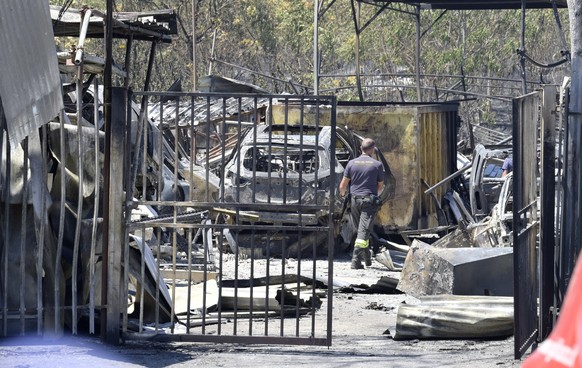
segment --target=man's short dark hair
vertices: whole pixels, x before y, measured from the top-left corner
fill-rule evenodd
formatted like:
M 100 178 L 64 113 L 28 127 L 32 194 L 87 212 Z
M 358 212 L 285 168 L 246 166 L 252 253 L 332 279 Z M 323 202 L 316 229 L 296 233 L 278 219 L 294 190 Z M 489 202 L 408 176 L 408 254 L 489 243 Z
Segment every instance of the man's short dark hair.
M 364 138 L 361 144 L 362 151 L 363 150 L 367 150 L 371 149 L 375 147 L 375 143 L 373 139 L 369 138 Z

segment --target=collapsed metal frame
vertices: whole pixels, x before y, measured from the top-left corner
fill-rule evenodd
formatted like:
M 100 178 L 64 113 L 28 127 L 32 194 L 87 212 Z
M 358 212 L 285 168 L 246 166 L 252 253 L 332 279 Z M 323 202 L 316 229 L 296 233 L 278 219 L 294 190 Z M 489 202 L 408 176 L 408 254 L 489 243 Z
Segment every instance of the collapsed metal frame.
M 389 10 L 413 16 L 415 20 L 416 29 L 415 50 L 415 70 L 411 75 L 415 77 L 417 102 L 423 101 L 423 90 L 436 91 L 435 100 L 439 99 L 439 92 L 459 94 L 468 97 L 475 96 L 506 100 L 502 97 L 481 95 L 466 90 L 466 81 L 475 77 L 463 75 L 451 76 L 460 80 L 454 87 L 442 89 L 431 86 L 422 86 L 421 79 L 427 75 L 422 73 L 420 66 L 421 55 L 420 42 L 424 34 L 450 10 L 522 9 L 522 24 L 519 54 L 520 58 L 521 74 L 521 94 L 527 93 L 529 83 L 540 86 L 541 82 L 528 81 L 525 66 L 527 61 L 541 68 L 549 68 L 557 66 L 569 60 L 569 54 L 557 9 L 567 7 L 567 3 L 562 0 L 533 0 L 491 1 L 443 1 L 439 0 L 413 1 L 401 0 L 397 1 L 383 0 L 350 0 L 353 21 L 356 35 L 355 66 L 356 72 L 352 75 L 343 75 L 342 77 L 356 76 L 356 85 L 360 101 L 364 101 L 361 78 L 365 75 L 360 72 L 360 34 L 383 12 Z M 525 50 L 525 15 L 526 9 L 549 9 L 553 9 L 556 22 L 561 38 L 563 58 L 555 63 L 545 64 L 537 62 L 528 56 Z M 320 94 L 320 78 L 337 78 L 339 75 L 321 75 L 319 68 L 318 32 L 319 21 L 337 0 L 330 0 L 326 6 L 326 0 L 314 0 L 314 51 L 313 55 L 314 75 L 314 94 Z M 436 20 L 425 30 L 421 31 L 421 16 L 422 10 L 443 10 Z M 377 11 L 362 25 L 360 14 L 361 3 L 376 7 Z M 390 85 L 383 87 L 412 88 L 406 85 Z M 463 91 L 456 89 L 459 85 L 463 87 Z M 402 76 L 400 73 L 392 76 Z
M 54 36 L 78 36 L 79 40 L 75 50 L 70 53 L 58 53 L 58 59 L 71 59 L 73 65 L 63 67 L 76 77 L 75 84 L 64 92 L 75 92 L 77 98 L 61 112 L 59 117 L 25 139 L 17 150 L 11 151 L 6 143 L 0 144 L 0 151 L 4 158 L 2 191 L 4 202 L 1 209 L 4 247 L 0 270 L 3 281 L 1 314 L 2 336 L 13 336 L 15 329 L 22 335 L 35 331 L 38 336 L 61 336 L 68 327 L 73 334 L 81 333 L 81 328 L 92 335 L 100 331 L 103 339 L 115 344 L 119 343 L 119 321 L 118 306 L 110 307 L 117 303 L 127 304 L 126 298 L 118 299 L 117 289 L 123 283 L 108 276 L 110 262 L 114 268 L 118 247 L 108 247 L 109 243 L 117 244 L 116 216 L 109 216 L 111 179 L 117 179 L 116 161 L 111 159 L 111 89 L 114 76 L 120 77 L 125 89 L 129 87 L 130 69 L 129 57 L 134 39 L 151 41 L 152 45 L 144 89 L 148 90 L 155 48 L 157 42 L 170 42 L 171 29 L 152 23 L 140 23 L 130 16 L 119 20 L 113 16 L 113 3 L 108 0 L 107 14 L 89 8 L 69 14 L 66 8 L 61 9 L 57 17 L 53 17 Z M 105 38 L 106 59 L 89 56 L 84 50 L 85 38 Z M 113 66 L 112 49 L 113 38 L 126 39 L 125 70 Z M 19 247 L 18 272 L 14 272 L 10 254 L 14 247 Z M 171 27 L 173 12 L 157 12 Z M 24 287 L 25 280 L 36 283 L 35 293 Z M 101 108 L 105 116 L 104 131 L 100 130 Z M 107 103 L 102 104 L 98 96 L 101 89 Z M 6 138 L 6 122 L 2 121 L 2 136 Z M 102 72 L 104 88 L 99 88 L 98 79 Z M 85 176 L 95 179 L 95 183 L 85 184 Z M 12 241 L 16 233 L 20 234 L 20 241 Z M 13 215 L 18 212 L 19 223 Z M 88 103 L 85 97 L 90 97 L 92 101 Z M 17 205 L 14 198 L 21 198 Z M 92 95 L 87 92 L 93 87 Z M 93 116 L 88 118 L 83 112 Z
M 336 180 L 335 175 L 335 101 L 334 97 L 298 96 L 136 92 L 128 96 L 127 114 L 114 114 L 126 117 L 125 130 L 120 136 L 131 137 L 131 101 L 142 96 L 144 114 L 140 114 L 135 144 L 125 145 L 136 147 L 133 153 L 124 152 L 125 211 L 125 255 L 130 253 L 130 234 L 136 231 L 145 235 L 150 227 L 156 235 L 151 240 L 151 249 L 161 253 L 161 229 L 171 229 L 172 255 L 167 272 L 171 284 L 176 285 L 176 272 L 180 267 L 188 272 L 187 311 L 178 318 L 174 287 L 171 301 L 164 309 L 159 290 L 166 286 L 162 278 L 161 262 L 158 258 L 158 270 L 154 273 L 156 314 L 152 332 L 146 330 L 143 307 L 139 309 L 136 332 L 130 331 L 127 310 L 120 311 L 123 315 L 122 333 L 126 339 L 172 341 L 331 345 L 333 278 L 334 230 L 333 218 L 335 197 Z M 242 201 L 240 184 L 233 185 L 234 193 L 228 198 L 227 173 L 221 172 L 237 153 L 243 136 L 252 134 L 252 147 L 265 142 L 257 142 L 257 127 L 260 121 L 269 127 L 268 156 L 276 149 L 270 140 L 283 134 L 282 161 L 290 160 L 291 144 L 303 156 L 320 146 L 319 135 L 315 134 L 308 140 L 307 119 L 318 130 L 326 124 L 331 127 L 329 164 L 328 199 L 321 198 L 323 192 L 315 190 L 314 204 L 304 202 L 305 193 L 310 191 L 307 173 L 298 170 L 298 191 L 293 194 L 287 178 L 291 179 L 292 171 L 280 168 L 273 158 L 268 161 L 266 199 L 255 189 L 251 201 Z M 315 301 L 318 297 L 314 281 L 318 278 L 316 263 L 319 254 L 316 233 L 325 233 L 329 287 L 325 293 L 327 304 L 325 328 L 322 337 L 317 337 Z M 235 291 L 232 313 L 227 313 L 223 290 L 226 241 L 222 233 L 226 230 L 234 232 L 237 245 L 234 250 L 235 273 L 233 281 Z M 250 258 L 250 294 L 247 306 L 238 306 L 239 278 L 239 262 L 244 259 L 238 236 L 244 231 L 251 233 L 246 255 Z M 162 175 L 161 166 L 171 159 L 173 163 L 172 188 L 176 189 L 186 183 L 178 178 L 186 178 L 190 186 L 182 191 L 183 198 L 163 199 L 164 187 L 170 184 Z M 196 303 L 192 292 L 192 270 L 203 273 L 196 278 L 202 285 L 200 331 L 192 326 L 194 317 L 190 307 Z M 298 233 L 297 274 L 289 274 L 284 265 L 291 245 L 286 243 L 290 233 Z M 265 275 L 258 276 L 254 268 L 259 252 L 267 259 L 281 256 L 281 274 L 277 275 L 267 266 Z M 217 267 L 218 296 L 217 313 L 213 318 L 206 316 L 211 307 L 207 295 L 213 267 Z M 164 214 L 131 222 L 130 213 L 137 206 L 145 206 L 162 210 Z M 136 291 L 141 296 L 140 307 L 144 304 L 146 259 L 146 240 L 138 241 L 141 252 L 141 288 Z M 273 315 L 269 309 L 270 279 L 274 280 L 272 291 L 280 283 L 280 312 Z M 306 280 L 300 265 L 304 256 L 312 260 L 311 287 L 302 291 L 300 283 Z M 196 233 L 203 233 L 203 264 L 195 264 L 192 256 Z M 283 130 L 276 130 L 271 108 L 277 101 L 284 106 Z M 253 101 L 252 123 L 243 120 L 242 102 L 245 98 Z M 258 277 L 263 277 L 267 285 L 266 296 L 253 296 Z M 258 187 L 258 159 L 253 155 L 250 185 Z M 282 221 L 271 223 L 262 221 L 262 216 L 272 211 L 282 213 Z M 211 121 L 210 103 L 218 103 L 223 112 L 218 121 Z M 274 234 L 283 234 L 280 256 L 271 250 Z M 124 261 L 124 295 L 129 291 L 129 259 L 125 256 Z M 147 113 L 153 100 L 159 102 L 155 127 Z M 202 187 L 197 188 L 193 177 L 195 166 L 203 167 Z M 178 236 L 187 240 L 187 256 L 180 261 Z M 166 313 L 170 320 L 170 333 L 161 328 L 160 313 Z M 323 211 L 329 213 L 314 225 L 308 222 L 310 215 Z M 287 111 L 290 105 L 300 106 L 301 113 L 299 119 L 290 117 Z M 258 116 L 259 99 L 267 100 L 267 116 Z M 220 189 L 214 193 L 211 184 L 215 171 L 219 171 Z M 225 334 L 221 326 L 228 319 L 233 321 L 232 335 Z M 270 333 L 269 324 L 274 319 L 281 321 L 276 336 Z M 289 279 L 296 283 L 297 291 L 294 296 L 287 294 Z M 264 322 L 264 333 L 258 334 L 253 328 L 259 318 Z M 324 179 L 316 169 L 309 179 L 315 184 Z M 330 121 L 320 117 L 319 108 L 327 105 Z M 291 140 L 291 128 L 299 129 L 299 143 Z M 296 214 L 297 223 L 291 227 L 283 218 Z M 234 105 L 228 108 L 235 116 L 234 120 L 227 119 L 227 102 L 234 100 Z M 260 233 L 266 233 L 268 238 L 266 248 L 259 244 Z M 282 193 L 275 193 L 273 181 L 283 182 Z M 235 165 L 236 176 L 241 177 L 242 158 Z M 317 111 L 308 119 L 305 111 L 310 105 Z M 320 154 L 315 156 L 316 167 L 325 165 Z M 267 305 L 265 311 L 254 311 L 255 305 Z M 234 147 L 228 145 L 230 135 L 238 142 Z M 141 189 L 137 198 L 132 198 L 136 185 Z M 186 330 L 175 329 L 175 323 L 186 325 Z M 217 220 L 224 214 L 232 220 L 224 222 Z M 244 336 L 241 332 L 243 321 L 248 323 Z M 310 301 L 311 308 L 299 303 L 304 299 Z M 218 145 L 213 145 L 211 135 L 218 137 Z M 291 334 L 285 332 L 286 325 L 292 325 Z M 148 174 L 155 167 L 156 178 Z M 284 167 L 292 166 L 290 162 L 282 162 Z M 211 163 L 212 154 L 219 161 Z M 311 318 L 301 318 L 307 311 Z M 196 116 L 204 116 L 202 121 L 196 120 Z M 291 297 L 290 303 L 286 303 L 285 297 Z M 215 257 L 208 257 L 214 249 Z M 219 323 L 215 329 L 211 323 Z
M 89 317 L 89 333 L 96 333 L 95 316 L 100 305 L 95 302 L 96 264 L 98 242 L 96 233 L 98 224 L 99 206 L 95 206 L 91 209 L 85 207 L 85 211 L 90 211 L 91 230 L 82 226 L 82 221 L 67 222 L 64 218 L 84 212 L 84 172 L 85 154 L 91 154 L 94 158 L 93 167 L 99 169 L 99 129 L 96 124 L 93 129 L 83 126 L 82 101 L 75 102 L 78 111 L 71 116 L 62 111 L 57 121 L 44 125 L 39 132 L 34 132 L 22 142 L 19 149 L 11 150 L 3 139 L 0 150 L 6 164 L 2 169 L 4 181 L 2 187 L 4 201 L 2 211 L 3 248 L 1 270 L 3 281 L 2 336 L 9 336 L 14 333 L 14 323 L 18 323 L 21 336 L 35 330 L 38 336 L 59 336 L 63 334 L 64 318 L 68 319 L 72 334 L 78 334 L 80 317 L 86 313 Z M 65 172 L 77 173 L 78 182 L 76 203 L 68 203 L 64 198 L 73 194 L 65 178 Z M 19 271 L 15 275 L 10 255 L 13 247 L 20 248 L 20 254 L 16 263 Z M 75 129 L 79 132 L 77 142 L 65 143 L 69 129 Z M 84 303 L 79 296 L 84 291 L 84 285 L 78 282 L 86 275 L 88 303 Z M 51 201 L 51 191 L 58 191 L 62 200 L 56 205 Z M 93 117 L 97 122 L 99 114 L 99 104 L 93 103 Z M 98 180 L 93 188 L 98 203 L 101 188 Z M 87 268 L 78 266 L 83 257 L 89 257 L 90 264 Z M 25 281 L 35 283 L 37 289 L 33 291 L 25 289 Z M 69 263 L 71 276 L 68 280 L 63 269 L 65 263 Z M 77 152 L 78 162 L 67 158 L 71 151 Z M 76 82 L 76 92 L 82 94 L 82 79 Z M 18 296 L 12 295 L 15 285 L 20 285 Z M 13 242 L 15 232 L 20 234 L 20 242 Z M 89 244 L 89 249 L 81 249 L 82 240 Z M 57 146 L 50 146 L 48 141 L 59 142 Z M 91 84 L 97 92 L 97 79 Z M 13 308 L 14 301 L 18 299 L 18 309 Z M 56 171 L 47 167 L 52 161 Z M 20 219 L 16 219 L 12 214 L 21 213 Z M 21 198 L 19 204 L 13 201 L 17 196 Z M 31 281 L 30 275 L 36 275 L 36 280 Z M 6 139 L 6 132 L 3 128 L 2 135 Z M 65 282 L 71 282 L 65 290 Z M 91 173 L 98 178 L 99 172 Z M 65 226 L 71 233 L 65 233 Z M 60 183 L 57 188 L 50 186 Z
M 106 57 L 101 68 L 92 66 L 89 73 L 99 70 L 103 72 L 105 104 L 101 105 L 98 100 L 98 78 L 91 76 L 94 95 L 92 104 L 94 124 L 92 128 L 86 128 L 83 113 L 87 105 L 83 98 L 77 98 L 75 104 L 76 128 L 79 133 L 76 141 L 66 136 L 74 131 L 67 115 L 63 110 L 58 123 L 51 124 L 52 134 L 59 136 L 60 147 L 51 147 L 59 153 L 49 154 L 49 127 L 42 127 L 40 136 L 34 133 L 22 143 L 22 155 L 18 152 L 17 159 L 22 161 L 21 172 L 11 172 L 12 152 L 5 144 L 1 147 L 6 162 L 3 189 L 5 199 L 19 190 L 18 177 L 25 184 L 20 187 L 20 213 L 15 217 L 11 203 L 5 202 L 2 211 L 3 236 L 4 244 L 9 244 L 14 233 L 10 229 L 19 227 L 20 241 L 11 243 L 18 248 L 18 273 L 23 281 L 31 268 L 36 270 L 35 307 L 30 304 L 31 293 L 26 293 L 24 287 L 18 288 L 16 296 L 8 298 L 8 275 L 16 274 L 7 260 L 12 259 L 5 252 L 1 268 L 3 279 L 2 331 L 3 337 L 13 333 L 14 322 L 21 335 L 34 329 L 39 336 L 58 335 L 64 334 L 65 318 L 73 334 L 80 333 L 80 317 L 88 317 L 88 332 L 94 335 L 100 328 L 103 339 L 110 343 L 118 344 L 122 333 L 127 333 L 127 309 L 129 266 L 129 234 L 125 232 L 132 206 L 125 196 L 123 183 L 132 182 L 128 163 L 130 159 L 127 147 L 131 146 L 127 122 L 131 120 L 128 104 L 130 68 L 129 57 L 135 32 L 140 30 L 114 20 L 111 1 L 108 1 L 107 15 L 90 9 L 81 14 L 79 45 L 74 55 L 77 80 L 75 85 L 78 96 L 85 96 L 88 83 L 84 79 L 84 56 L 83 46 L 92 14 L 96 14 L 101 18 L 105 36 Z M 68 205 L 63 199 L 57 207 L 58 219 L 51 233 L 47 214 L 50 203 L 46 201 L 49 191 L 46 185 L 52 180 L 45 163 L 53 158 L 60 162 L 59 169 L 63 176 L 59 182 L 62 196 L 73 195 L 77 198 L 76 206 Z M 299 337 L 299 320 L 296 319 L 295 336 L 279 336 L 275 343 L 325 345 L 331 345 L 331 331 L 332 289 L 330 287 L 327 308 L 329 318 L 323 338 L 315 336 L 314 323 L 308 336 Z M 90 211 L 86 204 L 84 183 L 85 167 L 90 158 L 84 154 L 86 149 L 94 149 L 91 175 L 96 179 L 90 231 L 80 217 L 72 222 L 65 221 L 71 211 L 77 214 Z M 326 208 L 334 203 L 334 192 L 330 201 L 308 209 L 305 205 L 285 206 L 298 211 L 300 219 L 304 210 L 326 210 L 330 216 L 328 222 L 317 226 L 296 226 L 294 230 L 328 233 L 329 262 L 333 262 L 333 230 L 330 226 L 334 210 Z M 115 69 L 112 62 L 112 42 L 114 37 L 127 37 L 125 70 Z M 165 34 L 146 32 L 145 39 L 152 42 L 144 89 L 148 91 L 157 42 L 170 42 Z M 335 98 L 273 96 L 306 105 L 322 103 L 335 109 Z M 39 235 L 37 247 L 37 263 L 30 265 L 28 240 L 32 240 L 35 229 Z M 64 253 L 71 254 L 71 278 L 65 279 L 61 269 Z M 204 341 L 226 342 L 241 341 L 240 337 L 219 336 L 206 334 Z M 67 172 L 75 173 L 78 185 L 76 194 L 70 191 L 64 176 Z M 141 94 L 140 121 L 144 121 L 147 100 L 146 92 Z M 256 336 L 243 341 L 260 343 L 273 342 L 273 337 Z M 76 147 L 75 164 L 69 167 L 67 156 L 73 153 L 69 148 Z M 114 73 L 122 78 L 124 87 L 113 88 Z M 104 108 L 104 132 L 99 128 L 100 108 Z M 32 195 L 36 204 L 41 204 L 41 208 L 28 206 L 27 200 Z M 35 226 L 23 226 L 33 215 Z M 330 186 L 335 188 L 335 174 L 330 177 Z M 330 282 L 333 274 L 333 263 L 329 265 Z M 88 293 L 86 304 L 79 296 Z M 335 135 L 331 134 L 331 146 L 335 146 Z M 81 249 L 82 243 L 90 244 L 89 249 Z M 212 228 L 201 223 L 198 229 Z M 335 131 L 335 120 L 331 119 L 330 125 Z M 330 163 L 334 165 L 335 156 L 330 156 Z M 113 31 L 122 28 L 121 36 Z M 95 287 L 101 281 L 101 292 Z M 102 325 L 96 325 L 98 315 Z M 281 317 L 281 335 L 284 325 Z M 9 300 L 18 306 L 8 305 Z M 304 281 L 297 277 L 297 284 Z M 283 305 L 286 294 L 282 293 Z

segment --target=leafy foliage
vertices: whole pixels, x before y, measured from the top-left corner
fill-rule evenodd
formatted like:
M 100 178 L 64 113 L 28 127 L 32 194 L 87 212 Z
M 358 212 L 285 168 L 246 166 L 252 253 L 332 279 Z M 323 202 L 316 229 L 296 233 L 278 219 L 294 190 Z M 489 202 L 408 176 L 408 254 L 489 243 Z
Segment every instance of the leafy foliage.
M 197 26 L 195 32 L 197 77 L 210 73 L 254 83 L 275 93 L 288 92 L 310 93 L 314 78 L 313 53 L 314 0 L 115 0 L 116 11 L 142 11 L 173 8 L 178 14 L 180 33 L 171 45 L 158 45 L 152 89 L 167 89 L 177 79 L 181 79 L 184 91 L 192 89 L 192 5 L 194 1 Z M 472 92 L 478 99 L 473 112 L 477 115 L 491 107 L 490 101 L 482 100 L 485 96 L 510 98 L 522 93 L 520 59 L 516 51 L 521 47 L 521 11 L 511 10 L 489 11 L 448 11 L 426 10 L 421 12 L 420 66 L 423 101 L 468 98 Z M 380 6 L 359 2 L 359 25 L 368 24 L 360 33 L 360 69 L 365 98 L 369 100 L 416 100 L 416 31 L 415 8 L 404 5 L 392 5 L 401 11 L 387 10 L 379 12 Z M 355 60 L 357 40 L 350 0 L 336 2 L 328 8 L 330 1 L 323 1 L 325 12 L 319 19 L 320 93 L 336 93 L 340 99 L 358 99 Z M 552 10 L 527 10 L 525 33 L 525 50 L 530 57 L 543 63 L 553 62 L 561 58 L 562 45 Z M 559 84 L 568 67 L 542 68 L 527 62 L 526 76 L 533 82 L 527 86 L 531 89 L 539 82 Z M 140 89 L 146 68 L 149 46 L 137 43 L 132 53 L 133 88 Z M 124 41 L 116 41 L 116 60 L 122 60 L 125 54 Z M 85 0 L 83 4 L 105 10 L 105 0 Z M 94 39 L 90 45 L 98 55 L 102 49 L 102 42 Z M 567 10 L 560 10 L 560 17 L 567 35 Z M 50 0 L 51 4 L 62 5 L 66 0 Z

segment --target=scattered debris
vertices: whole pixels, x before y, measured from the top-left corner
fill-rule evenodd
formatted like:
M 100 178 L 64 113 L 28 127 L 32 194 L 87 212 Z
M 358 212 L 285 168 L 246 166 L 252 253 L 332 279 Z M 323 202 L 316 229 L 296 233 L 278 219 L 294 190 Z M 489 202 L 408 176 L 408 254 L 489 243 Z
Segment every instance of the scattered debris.
M 335 290 L 336 292 L 343 293 L 368 294 L 402 294 L 396 287 L 398 283 L 398 278 L 390 276 L 383 276 L 374 284 L 369 285 L 365 284 L 351 284 L 343 286 Z
M 220 283 L 220 301 L 221 309 L 226 311 L 230 310 L 237 311 L 241 310 L 246 311 L 266 311 L 297 312 L 301 315 L 308 313 L 321 307 L 322 302 L 319 296 L 325 296 L 325 292 L 316 293 L 318 295 L 312 295 L 311 291 L 314 284 L 322 287 L 323 285 L 308 278 L 296 275 L 285 275 L 284 277 L 280 276 L 269 277 L 247 280 L 226 280 Z M 302 298 L 302 295 L 309 296 L 309 299 Z
M 216 279 L 211 279 L 204 282 L 192 283 L 182 280 L 177 280 L 165 279 L 169 287 L 169 292 L 173 299 L 174 303 L 174 312 L 179 319 L 184 322 L 190 317 L 199 317 L 215 310 L 218 304 L 219 298 L 219 289 Z
M 156 321 L 163 323 L 169 322 L 171 318 L 171 314 L 172 298 L 166 285 L 159 276 L 157 262 L 149 246 L 146 245 L 141 238 L 132 236 L 134 241 L 129 249 L 130 250 L 129 261 L 130 289 L 135 290 L 135 301 L 128 306 L 128 315 L 132 318 L 141 318 L 146 323 L 152 323 Z M 142 268 L 141 259 L 144 263 L 144 269 L 142 274 Z
M 395 308 L 393 307 L 384 306 L 383 304 L 375 302 L 371 302 L 368 306 L 365 307 L 365 309 L 375 310 L 382 311 L 391 311 Z
M 420 297 L 420 304 L 414 305 L 406 304 L 399 307 L 397 317 L 396 330 L 393 338 L 396 340 L 411 339 L 443 338 L 447 339 L 460 338 L 468 339 L 489 338 L 502 338 L 511 336 L 513 332 L 513 318 L 514 310 L 512 297 L 472 296 L 440 295 L 441 296 Z

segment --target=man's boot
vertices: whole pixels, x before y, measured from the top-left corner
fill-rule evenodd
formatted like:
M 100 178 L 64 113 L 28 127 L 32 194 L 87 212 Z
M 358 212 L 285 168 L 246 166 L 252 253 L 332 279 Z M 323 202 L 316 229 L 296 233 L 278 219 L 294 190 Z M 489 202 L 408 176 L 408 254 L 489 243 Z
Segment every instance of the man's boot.
M 356 240 L 354 245 L 354 249 L 358 249 L 360 250 L 359 255 L 363 258 L 364 262 L 367 267 L 370 267 L 372 263 L 371 256 L 371 251 L 369 247 L 369 240 L 357 239 Z
M 372 264 L 372 258 L 371 249 L 368 247 L 364 248 L 362 248 L 363 257 L 364 261 L 366 267 L 370 267 Z
M 351 267 L 353 269 L 363 269 L 364 267 L 361 262 L 362 254 L 362 248 L 354 247 L 352 258 Z

